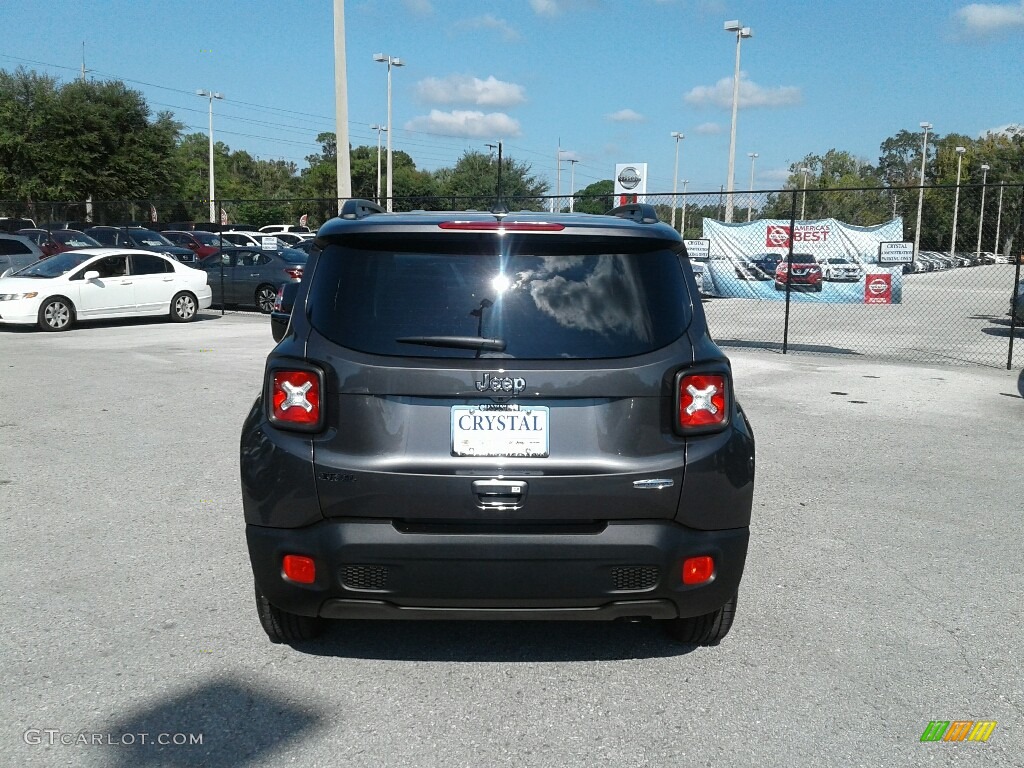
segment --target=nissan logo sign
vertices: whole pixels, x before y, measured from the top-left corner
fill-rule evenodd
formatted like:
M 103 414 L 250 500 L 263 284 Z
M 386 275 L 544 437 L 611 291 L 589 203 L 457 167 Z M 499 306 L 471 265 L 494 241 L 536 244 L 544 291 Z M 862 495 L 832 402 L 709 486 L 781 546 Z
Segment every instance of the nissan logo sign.
M 886 281 L 880 278 L 875 278 L 870 282 L 868 287 L 870 292 L 876 295 L 883 294 L 888 289 L 889 285 Z
M 639 185 L 642 179 L 634 167 L 628 167 L 623 169 L 617 178 L 617 180 L 624 189 L 633 189 Z

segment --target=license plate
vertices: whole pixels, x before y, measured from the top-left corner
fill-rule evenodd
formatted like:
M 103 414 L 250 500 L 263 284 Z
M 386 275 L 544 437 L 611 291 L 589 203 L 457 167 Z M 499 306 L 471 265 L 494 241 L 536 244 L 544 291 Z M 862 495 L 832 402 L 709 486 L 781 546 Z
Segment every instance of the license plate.
M 548 426 L 549 408 L 545 406 L 524 406 L 516 404 L 485 404 L 481 405 L 456 405 L 451 407 L 451 434 L 452 456 L 510 457 L 547 457 L 549 453 L 549 437 Z

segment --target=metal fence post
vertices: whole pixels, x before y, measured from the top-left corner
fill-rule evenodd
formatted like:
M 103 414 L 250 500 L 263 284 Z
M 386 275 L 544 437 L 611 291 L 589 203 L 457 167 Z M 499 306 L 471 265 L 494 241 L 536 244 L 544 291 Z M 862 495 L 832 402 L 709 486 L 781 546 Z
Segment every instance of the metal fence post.
M 787 255 L 787 263 L 785 305 L 784 331 L 783 346 L 782 353 L 786 354 L 788 350 L 788 339 L 790 315 L 792 275 L 793 265 L 793 245 L 795 233 L 797 189 L 793 189 L 792 194 L 789 243 Z
M 1013 245 L 1010 249 L 1009 257 L 1013 258 L 1012 250 L 1019 250 L 1015 259 L 1014 282 L 1010 302 L 1010 332 L 1009 336 L 1006 369 L 1012 370 L 1014 340 L 1017 326 L 1015 312 L 1017 293 L 1020 287 L 1021 271 L 1022 260 L 1024 260 L 1024 243 L 1021 238 L 1024 234 L 1024 185 L 1022 185 L 1017 224 L 1010 240 Z M 996 246 L 998 253 L 999 245 L 997 241 Z

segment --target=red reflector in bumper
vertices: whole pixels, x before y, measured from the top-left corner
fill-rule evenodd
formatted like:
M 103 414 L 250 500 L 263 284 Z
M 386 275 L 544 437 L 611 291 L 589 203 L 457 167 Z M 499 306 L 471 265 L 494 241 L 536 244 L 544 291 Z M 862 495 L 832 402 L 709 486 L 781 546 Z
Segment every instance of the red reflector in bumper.
M 683 583 L 689 585 L 705 583 L 711 579 L 714 574 L 715 565 L 712 557 L 708 556 L 699 556 L 686 559 L 683 564 L 682 573 L 682 579 Z
M 315 580 L 316 572 L 314 559 L 305 556 L 295 555 L 286 555 L 283 559 L 282 568 L 284 576 L 290 580 L 298 583 L 307 584 L 312 584 Z

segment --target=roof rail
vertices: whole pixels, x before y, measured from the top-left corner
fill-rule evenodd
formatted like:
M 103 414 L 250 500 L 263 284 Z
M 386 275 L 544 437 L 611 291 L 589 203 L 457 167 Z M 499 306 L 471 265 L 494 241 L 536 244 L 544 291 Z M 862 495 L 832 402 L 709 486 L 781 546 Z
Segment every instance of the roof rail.
M 379 205 L 371 201 L 363 199 L 349 199 L 344 202 L 338 216 L 345 219 L 360 219 L 371 215 L 385 212 L 385 209 Z
M 611 215 L 636 221 L 643 223 L 658 223 L 660 220 L 653 205 L 645 203 L 632 203 L 625 205 L 619 206 L 608 211 L 607 215 Z

